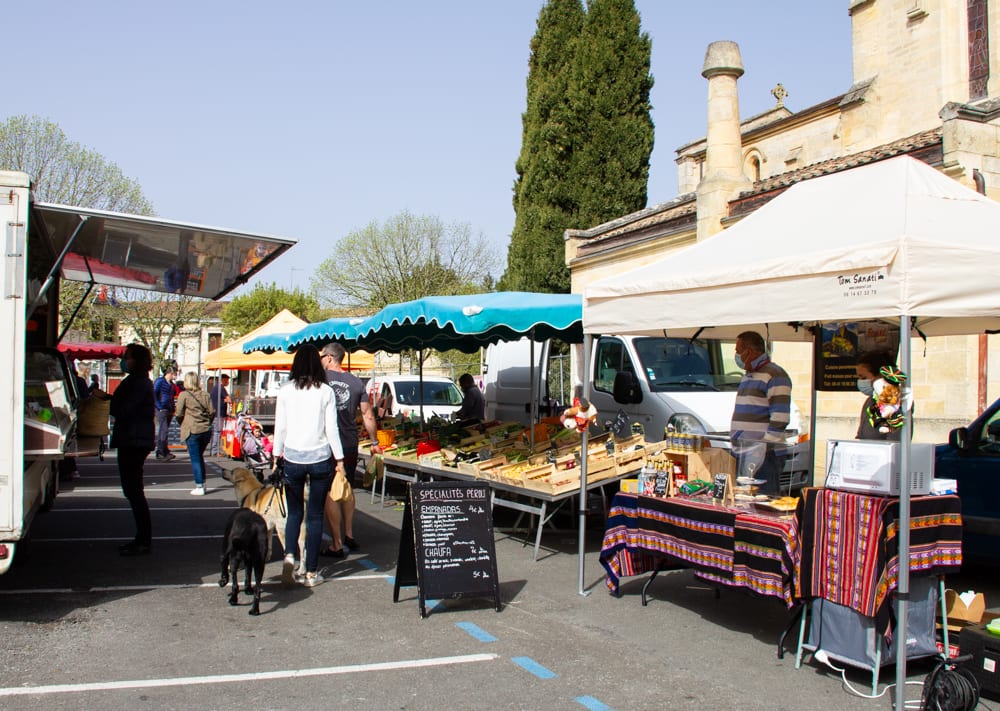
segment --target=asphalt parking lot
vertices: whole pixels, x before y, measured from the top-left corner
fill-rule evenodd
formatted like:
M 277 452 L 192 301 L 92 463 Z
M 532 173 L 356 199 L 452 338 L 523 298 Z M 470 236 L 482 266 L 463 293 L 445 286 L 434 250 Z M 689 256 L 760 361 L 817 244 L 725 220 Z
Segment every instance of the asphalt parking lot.
M 260 617 L 248 616 L 250 598 L 241 594 L 239 607 L 230 607 L 217 583 L 223 528 L 237 501 L 217 465 L 204 498 L 187 495 L 192 485 L 188 460 L 147 463 L 146 480 L 155 529 L 151 555 L 122 559 L 116 547 L 134 534 L 131 513 L 120 492 L 113 455 L 104 462 L 82 461 L 80 479 L 64 484 L 53 510 L 36 519 L 25 555 L 0 582 L 0 708 L 312 709 L 317 708 L 425 709 L 856 709 L 889 708 L 891 691 L 875 702 L 845 692 L 840 676 L 815 663 L 795 670 L 793 651 L 778 660 L 775 645 L 790 616 L 781 603 L 724 589 L 720 595 L 686 571 L 659 576 L 648 608 L 639 604 L 640 578 L 625 584 L 622 599 L 607 595 L 597 557 L 601 536 L 599 515 L 590 518 L 584 581 L 591 594 L 579 596 L 574 518 L 559 521 L 566 530 L 546 532 L 539 561 L 498 509 L 496 544 L 503 610 L 495 612 L 489 599 L 442 600 L 421 620 L 414 588 L 403 588 L 399 604 L 391 601 L 403 508 L 394 500 L 383 505 L 359 491 L 355 536 L 362 548 L 344 560 L 322 559 L 329 581 L 317 587 L 286 590 L 279 584 L 280 556 L 276 550 L 267 568 Z M 953 581 L 955 587 L 985 590 L 990 604 L 998 601 L 990 570 L 972 570 Z M 862 691 L 871 683 L 869 674 L 851 670 L 846 679 Z M 910 679 L 921 682 L 930 666 L 914 662 Z M 885 667 L 879 689 L 892 682 L 895 670 Z M 919 687 L 909 687 L 906 698 L 919 698 Z

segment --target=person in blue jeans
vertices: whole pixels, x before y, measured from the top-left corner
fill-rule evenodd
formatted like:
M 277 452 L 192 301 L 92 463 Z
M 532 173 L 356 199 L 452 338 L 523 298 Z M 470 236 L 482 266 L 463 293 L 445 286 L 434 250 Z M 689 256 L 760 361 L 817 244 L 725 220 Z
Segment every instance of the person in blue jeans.
M 155 459 L 165 461 L 171 461 L 177 457 L 168 451 L 168 443 L 169 427 L 175 411 L 175 392 L 174 381 L 176 377 L 176 369 L 172 366 L 164 366 L 162 375 L 153 384 L 157 428 L 156 449 Z
M 184 390 L 176 400 L 176 414 L 181 426 L 181 439 L 186 445 L 189 453 L 195 485 L 189 494 L 199 496 L 205 495 L 205 468 L 204 453 L 212 437 L 212 429 L 214 417 L 214 408 L 209 395 L 205 390 L 201 389 L 197 373 L 189 371 L 184 377 Z
M 334 470 L 343 472 L 344 453 L 339 434 L 333 390 L 327 386 L 326 374 L 316 346 L 306 344 L 296 350 L 288 381 L 279 391 L 276 404 L 273 452 L 276 468 L 281 460 L 284 464 L 287 513 L 282 581 L 287 586 L 294 584 L 295 561 L 301 552 L 298 548 L 299 533 L 304 517 L 306 528 L 305 574 L 298 581 L 310 588 L 323 582 L 323 578 L 317 569 L 324 522 L 324 505 L 332 484 Z M 303 500 L 306 480 L 310 483 L 308 503 Z

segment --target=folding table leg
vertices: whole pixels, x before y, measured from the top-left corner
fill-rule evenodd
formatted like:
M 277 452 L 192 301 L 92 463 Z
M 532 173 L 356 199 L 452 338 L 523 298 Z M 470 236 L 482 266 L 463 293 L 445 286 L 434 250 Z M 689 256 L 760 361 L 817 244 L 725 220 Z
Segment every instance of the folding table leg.
M 803 653 L 803 647 L 807 622 L 807 617 L 809 605 L 809 602 L 804 602 L 802 606 L 802 613 L 795 659 L 795 668 L 800 669 Z
M 537 530 L 535 540 L 533 561 L 537 561 L 537 557 L 540 546 L 540 542 L 544 525 L 546 518 L 546 512 L 547 502 L 543 501 L 542 500 L 539 514 Z

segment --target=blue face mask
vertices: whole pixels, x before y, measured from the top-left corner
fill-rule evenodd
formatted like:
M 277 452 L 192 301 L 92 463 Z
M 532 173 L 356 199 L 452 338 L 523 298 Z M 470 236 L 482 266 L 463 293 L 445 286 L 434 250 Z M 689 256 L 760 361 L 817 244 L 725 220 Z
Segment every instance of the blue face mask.
M 736 364 L 739 369 L 745 369 L 745 365 L 741 356 L 739 353 L 735 353 L 735 359 L 734 359 Z
M 120 369 L 122 372 L 127 373 L 129 372 L 128 364 L 126 360 L 127 359 L 122 358 L 119 363 Z
M 859 378 L 857 381 L 857 387 L 858 391 L 867 396 L 872 396 L 874 392 L 872 382 L 867 379 Z

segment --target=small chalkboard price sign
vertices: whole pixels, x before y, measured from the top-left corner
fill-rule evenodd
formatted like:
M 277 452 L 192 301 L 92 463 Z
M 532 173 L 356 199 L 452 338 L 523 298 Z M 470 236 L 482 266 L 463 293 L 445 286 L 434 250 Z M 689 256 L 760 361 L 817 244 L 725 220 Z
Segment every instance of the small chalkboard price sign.
M 734 496 L 733 486 L 731 476 L 727 473 L 718 473 L 714 475 L 712 490 L 712 497 L 717 500 L 725 504 L 732 503 Z
M 400 587 L 417 585 L 420 615 L 426 617 L 426 600 L 467 597 L 492 597 L 497 611 L 501 609 L 491 511 L 490 488 L 485 484 L 444 482 L 416 482 L 410 484 L 403 518 L 393 597 L 393 602 L 398 602 Z

